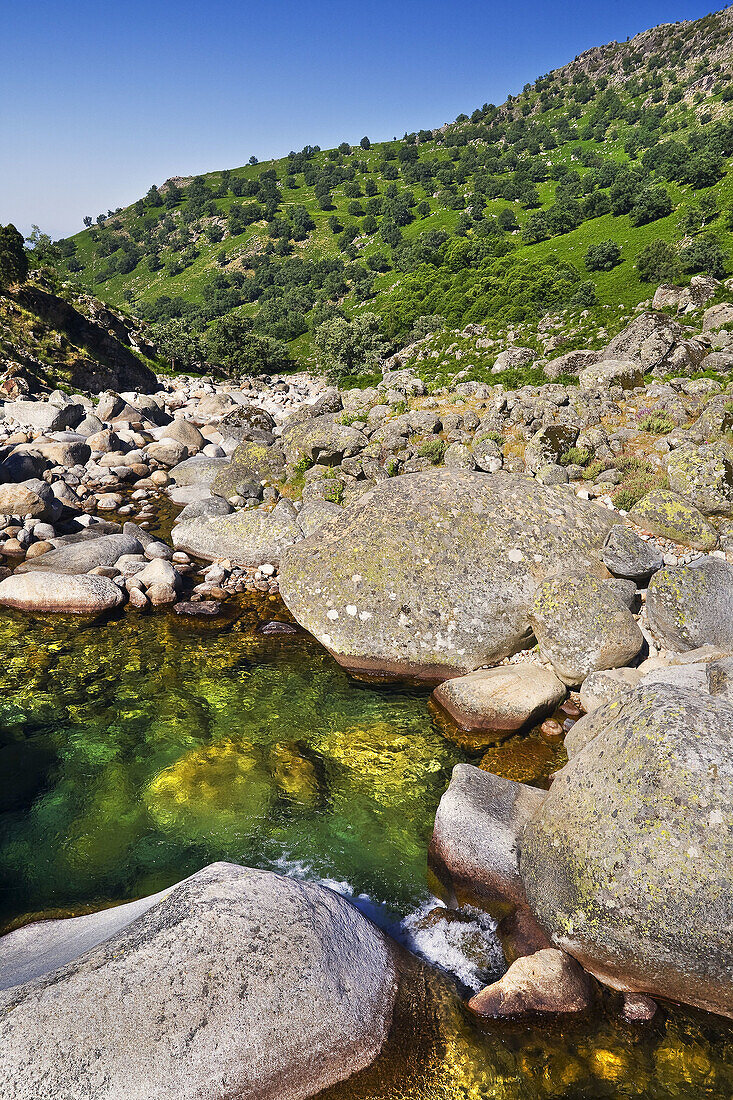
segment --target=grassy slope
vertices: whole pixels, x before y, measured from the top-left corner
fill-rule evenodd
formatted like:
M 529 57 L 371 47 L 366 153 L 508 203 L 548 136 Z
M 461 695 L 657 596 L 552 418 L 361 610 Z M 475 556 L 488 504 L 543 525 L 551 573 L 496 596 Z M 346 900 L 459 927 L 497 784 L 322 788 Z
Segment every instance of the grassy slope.
M 678 221 L 680 210 L 703 193 L 668 184 L 676 209 L 672 216 L 635 229 L 627 216 L 606 215 L 586 222 L 572 232 L 532 245 L 521 245 L 521 236 L 514 234 L 520 245 L 517 255 L 539 260 L 551 257 L 570 262 L 584 272 L 583 257 L 589 246 L 610 237 L 622 245 L 623 262 L 611 272 L 591 273 L 601 304 L 629 307 L 648 297 L 651 289 L 637 278 L 633 259 L 652 239 L 679 240 Z M 95 278 L 105 259 L 99 258 L 88 231 L 73 237 L 83 268 L 78 280 L 115 306 L 131 301 L 150 302 L 162 294 L 181 296 L 192 302 L 200 301 L 203 285 L 218 268 L 216 257 L 225 248 L 228 268 L 247 266 L 245 257 L 266 237 L 264 223 L 256 223 L 240 235 L 212 245 L 204 236 L 196 242 L 201 255 L 184 272 L 171 277 L 163 270 L 151 274 L 144 259 L 130 275 L 116 275 L 101 284 Z M 311 257 L 340 254 L 327 220 L 334 212 L 344 225 L 357 220 L 346 212 L 349 202 L 341 186 L 333 191 L 334 211 L 321 211 L 312 189 L 304 185 L 302 173 L 296 177 L 298 185 L 294 190 L 283 187 L 288 163 L 283 159 L 235 169 L 230 175 L 253 179 L 266 169 L 275 168 L 283 195 L 283 206 L 304 205 L 317 225 L 306 241 L 294 244 L 295 253 Z M 573 155 L 582 145 L 621 162 L 626 159 L 621 142 L 628 129 L 625 123 L 613 127 L 602 144 L 574 139 L 544 155 L 550 163 L 564 162 L 586 174 Z M 417 218 L 402 231 L 406 241 L 432 228 L 454 232 L 460 213 L 446 207 L 419 186 L 410 186 L 418 202 L 426 198 L 432 208 L 429 217 Z M 387 182 L 377 176 L 384 146 L 376 145 L 366 152 L 357 148 L 350 159 L 367 162 L 368 173 L 356 179 L 374 178 L 383 194 Z M 733 172 L 729 169 L 725 177 L 711 190 L 718 196 L 722 211 L 730 209 L 733 196 Z M 421 158 L 450 159 L 451 151 L 435 140 L 418 146 Z M 521 227 L 531 212 L 502 199 L 487 203 L 487 216 L 510 205 Z M 390 271 L 376 278 L 377 301 L 400 281 L 400 272 Z M 385 248 L 378 235 L 357 241 L 360 259 Z M 733 235 L 724 225 L 722 216 L 714 223 L 714 231 L 727 253 L 733 251 Z M 226 216 L 233 203 L 250 201 L 229 195 L 216 200 L 217 215 Z M 307 361 L 310 345 L 308 333 L 292 343 L 292 351 Z M 538 186 L 542 207 L 547 207 L 553 199 L 555 185 L 551 181 Z M 727 108 L 718 95 L 706 96 L 704 107 L 716 115 Z M 581 128 L 595 104 L 591 100 L 573 125 Z M 131 207 L 119 214 L 123 229 L 135 216 Z M 565 110 L 563 106 L 545 113 L 541 120 L 550 122 Z M 683 107 L 669 107 L 668 116 L 685 119 Z M 146 223 L 152 225 L 160 212 L 154 208 L 144 215 Z M 537 94 L 529 90 L 524 99 L 534 109 L 537 105 Z M 208 183 L 219 183 L 220 171 L 205 176 Z M 684 139 L 686 126 L 667 136 Z M 326 151 L 314 157 L 316 163 L 325 163 Z M 401 178 L 394 182 L 400 192 L 407 186 Z M 632 101 L 643 108 L 644 94 Z M 257 309 L 255 305 L 240 307 L 249 313 Z M 471 191 L 470 181 L 462 191 Z

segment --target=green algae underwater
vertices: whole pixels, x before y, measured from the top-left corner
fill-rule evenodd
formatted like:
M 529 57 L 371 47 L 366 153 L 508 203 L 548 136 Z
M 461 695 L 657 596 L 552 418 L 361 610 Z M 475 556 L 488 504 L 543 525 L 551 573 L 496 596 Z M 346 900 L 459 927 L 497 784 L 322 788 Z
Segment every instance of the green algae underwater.
M 313 640 L 302 634 L 262 634 L 261 624 L 283 615 L 276 598 L 243 599 L 236 612 L 212 622 L 186 620 L 167 613 L 142 618 L 128 612 L 104 623 L 3 614 L 0 625 L 3 688 L 0 700 L 0 931 L 35 917 L 72 915 L 157 891 L 219 858 L 316 879 L 348 895 L 377 922 L 470 986 L 497 976 L 498 947 L 479 916 L 455 937 L 453 927 L 424 919 L 437 903 L 427 887 L 426 856 L 435 810 L 456 762 L 482 758 L 463 739 L 451 740 L 423 690 L 360 684 L 350 679 Z M 324 1100 L 593 1100 L 608 1097 L 699 1100 L 733 1097 L 733 1026 L 702 1014 L 664 1006 L 650 1025 L 632 1027 L 619 1020 L 618 1005 L 610 994 L 590 1020 L 479 1028 L 442 984 L 431 1026 L 416 1033 L 407 1014 L 397 1017 L 387 1050 L 374 1067 L 324 1094 Z M 536 740 L 524 736 L 490 748 L 487 762 L 498 774 L 541 781 L 549 757 Z M 488 939 L 490 948 L 482 955 L 475 942 Z

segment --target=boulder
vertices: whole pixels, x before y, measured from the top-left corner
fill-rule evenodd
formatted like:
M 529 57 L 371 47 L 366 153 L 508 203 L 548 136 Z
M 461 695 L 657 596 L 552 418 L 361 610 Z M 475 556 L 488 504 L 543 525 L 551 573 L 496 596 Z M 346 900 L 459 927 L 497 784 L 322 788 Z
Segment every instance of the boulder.
M 50 462 L 52 466 L 70 467 L 78 464 L 83 465 L 88 461 L 92 450 L 84 441 L 42 441 L 38 440 L 28 444 L 24 444 L 14 449 L 13 455 L 35 452 Z
M 287 425 L 282 432 L 282 443 L 287 463 L 294 468 L 307 464 L 335 465 L 345 458 L 355 455 L 367 445 L 368 439 L 363 433 L 352 427 L 338 423 L 333 414 L 325 414 L 298 424 Z
M 158 432 L 159 440 L 174 440 L 183 446 L 190 456 L 203 449 L 207 442 L 196 426 L 183 418 L 176 418 Z
M 340 516 L 343 511 L 342 506 L 333 502 L 323 500 L 305 503 L 298 514 L 298 523 L 303 533 L 307 537 L 317 531 L 336 516 Z
M 544 368 L 548 378 L 556 379 L 562 375 L 577 375 L 585 368 L 597 363 L 600 357 L 600 352 L 583 349 L 567 352 L 549 361 Z
M 248 440 L 260 440 L 271 436 L 275 426 L 273 418 L 264 410 L 252 404 L 245 404 L 237 407 L 225 415 L 218 425 L 218 429 L 223 439 L 232 438 L 240 442 Z
M 520 870 L 530 907 L 555 944 L 576 958 L 585 969 L 615 989 L 664 997 L 733 1018 L 733 706 L 721 699 L 668 686 L 640 688 L 593 713 L 597 731 L 556 775 L 548 795 L 521 835 Z
M 11 483 L 0 485 L 0 515 L 31 516 L 35 518 L 52 521 L 60 516 L 61 506 L 48 483 L 39 479 L 32 478 L 19 483 Z
M 255 441 L 246 441 L 238 445 L 233 454 L 231 463 L 220 470 L 210 485 L 211 493 L 227 499 L 240 493 L 242 487 L 250 483 L 259 488 L 263 482 L 271 482 L 283 479 L 285 475 L 285 457 L 278 447 Z
M 82 575 L 99 566 L 113 566 L 122 555 L 139 553 L 142 548 L 140 542 L 129 534 L 115 533 L 92 538 L 51 550 L 40 558 L 27 561 L 18 566 L 15 574 L 37 572 L 73 575 Z
M 733 326 L 733 304 L 727 303 L 721 303 L 710 307 L 706 310 L 703 316 L 703 331 L 709 332 L 722 328 L 727 328 Z
M 457 764 L 453 769 L 450 785 L 439 803 L 429 850 L 429 862 L 433 871 L 455 900 L 478 902 L 499 916 L 527 904 L 519 867 L 519 848 L 522 831 L 541 806 L 547 793 L 492 774 L 467 764 Z
M 543 657 L 551 663 L 559 679 L 568 684 L 580 684 L 591 672 L 627 665 L 644 645 L 643 635 L 631 612 L 611 585 L 591 574 L 550 577 L 538 587 L 530 614 L 530 620 Z
M 698 509 L 672 490 L 662 489 L 654 489 L 639 500 L 630 511 L 629 518 L 642 529 L 650 533 L 696 549 L 707 550 L 714 549 L 718 542 L 718 537 L 715 530 Z
M 75 427 L 80 421 L 85 413 L 81 405 L 71 404 L 61 407 L 46 401 L 18 400 L 4 403 L 5 419 L 14 420 L 22 425 L 42 432 L 57 431 Z
M 579 693 L 581 705 L 585 711 L 589 713 L 606 704 L 628 694 L 640 681 L 642 674 L 639 668 L 623 667 L 593 672 L 582 682 Z
M 281 594 L 295 619 L 315 636 L 347 669 L 384 675 L 406 675 L 434 683 L 493 663 L 525 646 L 531 635 L 529 612 L 539 582 L 562 569 L 591 571 L 608 577 L 599 553 L 614 518 L 612 512 L 515 474 L 433 470 L 385 480 L 359 498 L 323 529 L 284 553 L 279 580 Z
M 434 690 L 432 700 L 448 713 L 457 725 L 467 730 L 488 730 L 505 736 L 527 725 L 535 723 L 553 711 L 565 697 L 566 689 L 552 672 L 537 665 L 526 663 L 479 670 L 444 682 Z
M 680 494 L 704 515 L 719 514 L 733 516 L 733 448 L 727 443 L 721 442 L 695 447 L 686 447 L 670 452 L 667 461 L 667 472 L 671 489 Z
M 559 457 L 570 447 L 574 444 L 577 437 L 577 429 L 567 425 L 558 423 L 545 426 L 537 431 L 528 442 L 525 449 L 524 461 L 527 469 L 536 472 L 548 464 L 557 464 Z
M 223 1096 L 263 1100 L 303 1100 L 365 1068 L 377 1058 L 389 1033 L 399 988 L 412 967 L 402 952 L 344 898 L 321 886 L 225 863 L 215 863 L 159 894 L 94 914 L 24 926 L 0 941 L 4 991 L 0 996 L 0 1092 L 17 1100 L 94 1095 L 95 1100 L 221 1100 Z M 420 991 L 415 982 L 413 1011 L 419 1011 Z
M 259 508 L 237 511 L 225 516 L 202 515 L 173 527 L 172 538 L 174 547 L 206 560 L 229 560 L 238 565 L 252 568 L 268 562 L 278 566 L 284 549 L 303 539 L 303 535 L 294 513 L 279 503 L 271 513 Z
M 472 997 L 468 1004 L 469 1009 L 480 1017 L 499 1018 L 544 1014 L 548 1013 L 552 1015 L 578 1013 L 588 1010 L 592 1003 L 592 993 L 588 976 L 573 958 L 554 948 L 548 948 L 520 958 L 513 962 L 504 976 Z
M 603 360 L 633 360 L 639 364 L 644 372 L 651 371 L 663 365 L 666 358 L 684 336 L 684 331 L 678 323 L 661 313 L 645 312 L 635 318 L 607 345 L 602 354 Z
M 707 645 L 718 646 L 727 649 L 733 648 L 733 567 L 724 561 L 713 557 L 704 557 L 683 566 L 664 568 L 654 575 L 649 585 L 646 604 L 649 625 L 654 637 L 668 649 L 683 651 Z
M 579 383 L 581 391 L 608 389 L 613 386 L 619 386 L 623 389 L 632 389 L 644 384 L 643 371 L 638 362 L 631 360 L 604 359 L 583 369 L 579 374 Z
M 40 564 L 55 552 L 51 551 L 27 564 L 35 564 L 39 567 L 26 574 L 15 573 L 0 583 L 0 606 L 34 612 L 51 612 L 94 615 L 113 609 L 123 602 L 122 592 L 110 579 L 96 575 L 73 575 L 42 571 Z
M 220 471 L 229 465 L 229 459 L 223 458 L 213 458 L 201 455 L 196 455 L 178 463 L 170 471 L 170 478 L 178 486 L 185 487 L 192 486 L 209 488 L 214 479 Z
M 644 582 L 663 565 L 663 555 L 654 543 L 644 540 L 630 526 L 618 524 L 611 528 L 602 551 L 602 561 L 614 576 L 633 580 L 637 582 Z
M 538 357 L 538 353 L 534 349 L 527 347 L 509 347 L 499 353 L 492 368 L 491 373 L 500 373 L 507 370 L 525 366 L 532 362 Z

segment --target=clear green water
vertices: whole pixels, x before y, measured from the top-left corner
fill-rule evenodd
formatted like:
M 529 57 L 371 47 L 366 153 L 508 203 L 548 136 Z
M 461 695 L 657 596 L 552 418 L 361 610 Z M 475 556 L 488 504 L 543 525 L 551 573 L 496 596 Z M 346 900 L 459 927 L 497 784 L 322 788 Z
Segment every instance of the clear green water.
M 430 713 L 425 692 L 356 685 L 313 642 L 302 636 L 262 636 L 255 627 L 278 613 L 278 604 L 264 599 L 229 624 L 193 624 L 165 614 L 143 619 L 130 613 L 99 627 L 61 619 L 44 621 L 6 614 L 0 620 L 0 655 L 3 670 L 0 721 L 0 928 L 32 914 L 71 913 L 156 891 L 217 858 L 296 873 L 338 884 L 384 921 L 402 917 L 413 930 L 427 899 L 426 854 L 433 816 L 455 761 L 476 758 L 446 738 Z M 391 1052 L 371 1071 L 329 1093 L 329 1100 L 455 1100 L 624 1097 L 688 1098 L 733 1096 L 733 1029 L 708 1017 L 665 1008 L 650 1027 L 633 1029 L 619 1023 L 613 1001 L 582 1024 L 480 1030 L 469 1021 L 456 998 L 444 995 L 431 1030 L 413 1034 L 408 1019 L 396 1026 Z M 517 767 L 538 766 L 536 748 L 516 741 L 491 751 L 491 768 L 517 777 Z M 428 955 L 450 962 L 473 950 L 468 940 L 447 942 L 435 931 L 419 942 Z

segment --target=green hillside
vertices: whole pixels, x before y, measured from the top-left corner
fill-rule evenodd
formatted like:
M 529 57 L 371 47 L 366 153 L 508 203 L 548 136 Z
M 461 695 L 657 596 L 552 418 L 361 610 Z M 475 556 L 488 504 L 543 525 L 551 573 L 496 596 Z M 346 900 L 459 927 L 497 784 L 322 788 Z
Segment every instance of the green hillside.
M 497 106 L 487 104 L 439 129 L 406 134 L 401 140 L 327 150 L 309 146 L 284 158 L 189 179 L 168 180 L 127 209 L 112 212 L 61 245 L 64 271 L 94 294 L 153 322 L 184 318 L 188 331 L 202 333 L 218 318 L 235 311 L 251 318 L 255 334 L 287 343 L 289 354 L 302 363 L 313 361 L 313 333 L 324 321 L 365 311 L 378 315 L 380 335 L 397 347 L 437 324 L 456 329 L 474 321 L 492 328 L 536 320 L 551 309 L 589 310 L 632 306 L 650 296 L 655 285 L 705 270 L 719 277 L 733 270 L 733 170 L 733 51 L 730 44 L 733 8 L 697 21 L 663 25 L 627 41 L 592 49 Z

